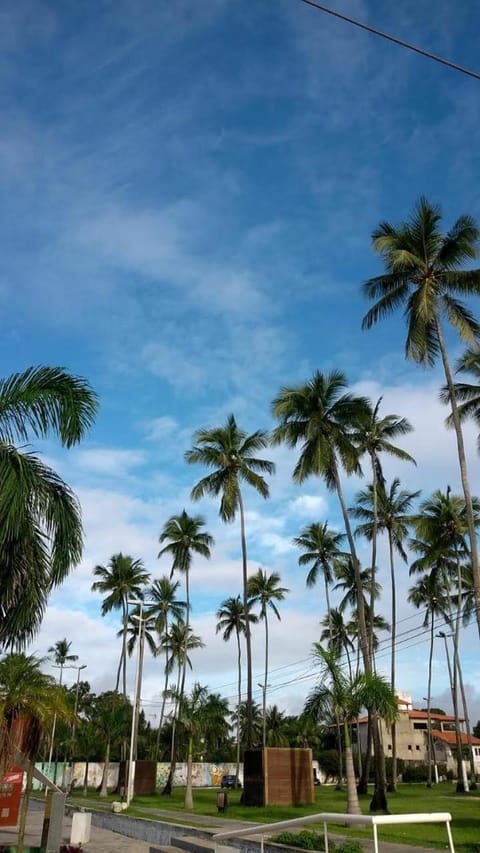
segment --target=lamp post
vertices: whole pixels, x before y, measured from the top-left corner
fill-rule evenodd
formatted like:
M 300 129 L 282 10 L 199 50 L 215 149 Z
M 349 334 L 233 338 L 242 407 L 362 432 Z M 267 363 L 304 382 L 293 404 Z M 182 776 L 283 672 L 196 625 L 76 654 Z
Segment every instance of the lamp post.
M 438 770 L 436 760 L 435 748 L 433 743 L 431 723 L 431 696 L 423 697 L 423 700 L 427 702 L 427 735 L 428 757 L 428 776 L 427 787 L 432 787 L 432 758 L 433 760 L 433 764 L 435 780 L 435 783 L 438 784 Z

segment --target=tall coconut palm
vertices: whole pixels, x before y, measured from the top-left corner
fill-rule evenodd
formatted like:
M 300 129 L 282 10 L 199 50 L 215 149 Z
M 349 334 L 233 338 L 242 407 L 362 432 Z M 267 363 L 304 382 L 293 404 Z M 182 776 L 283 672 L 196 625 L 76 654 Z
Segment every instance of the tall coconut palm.
M 343 612 L 338 608 L 332 608 L 325 616 L 320 623 L 323 629 L 320 636 L 320 644 L 327 643 L 328 650 L 334 652 L 338 659 L 345 654 L 346 655 L 348 668 L 350 679 L 353 678 L 352 662 L 350 656 L 354 649 L 354 644 L 351 637 L 349 625 L 345 622 Z
M 97 409 L 97 398 L 86 380 L 67 373 L 62 367 L 38 366 L 0 380 L 0 480 L 2 484 L 0 499 L 0 645 L 4 648 L 24 647 L 38 632 L 50 591 L 63 582 L 68 573 L 80 562 L 83 540 L 80 506 L 74 494 L 65 482 L 27 447 L 32 438 L 56 437 L 64 447 L 72 447 L 80 442 L 93 424 Z
M 242 691 L 241 690 L 242 679 L 240 634 L 245 634 L 245 613 L 243 603 L 240 596 L 226 598 L 220 606 L 216 614 L 217 620 L 216 633 L 223 632 L 223 640 L 228 642 L 234 631 L 236 636 L 237 646 L 237 658 L 238 676 L 237 699 L 237 712 L 240 708 Z M 236 772 L 237 780 L 239 777 L 240 755 L 240 746 L 241 742 L 240 731 L 240 715 L 237 713 L 236 726 Z M 249 620 L 251 624 L 258 622 L 256 615 L 249 612 Z
M 168 662 L 168 647 L 165 640 L 169 633 L 170 619 L 183 622 L 187 603 L 176 598 L 180 582 L 171 580 L 167 575 L 155 580 L 148 591 L 149 604 L 147 612 L 155 621 L 158 634 L 165 653 L 164 686 L 162 694 L 162 703 L 157 734 L 155 758 L 158 762 L 161 729 L 163 724 L 169 677 Z
M 265 657 L 262 714 L 263 712 L 263 746 L 266 746 L 266 701 L 268 682 L 268 666 L 269 644 L 268 615 L 270 609 L 279 621 L 280 614 L 276 603 L 283 600 L 290 589 L 279 586 L 281 579 L 278 572 L 272 572 L 269 576 L 265 570 L 259 568 L 255 574 L 248 578 L 248 594 L 251 607 L 258 603 L 260 607 L 259 619 L 264 621 L 265 627 Z
M 325 375 L 318 370 L 309 382 L 300 386 L 284 387 L 272 403 L 273 416 L 280 422 L 273 432 L 272 440 L 276 444 L 284 443 L 290 447 L 302 446 L 293 473 L 294 482 L 301 484 L 312 475 L 321 477 L 329 489 L 336 492 L 339 500 L 354 571 L 358 596 L 361 627 L 361 645 L 366 667 L 371 668 L 364 614 L 364 601 L 360 569 L 353 534 L 345 500 L 340 474 L 342 468 L 348 475 L 361 473 L 358 450 L 355 444 L 355 432 L 361 418 L 366 416 L 369 411 L 369 401 L 348 391 L 346 376 L 338 370 Z
M 387 454 L 403 461 L 415 462 L 412 456 L 392 443 L 399 436 L 407 434 L 413 429 L 407 419 L 393 414 L 380 417 L 378 412 L 383 398 L 379 398 L 376 404 L 370 407 L 370 411 L 364 414 L 360 419 L 356 437 L 360 451 L 369 457 L 372 474 L 372 498 L 373 522 L 371 535 L 372 553 L 371 563 L 372 569 L 372 582 L 369 605 L 372 615 L 375 608 L 375 579 L 377 555 L 378 514 L 378 490 L 384 486 L 384 479 L 381 460 L 381 456 Z M 373 618 L 371 620 L 370 646 L 373 642 Z
M 480 634 L 480 568 L 473 510 L 461 422 L 452 371 L 445 339 L 445 321 L 453 327 L 462 340 L 470 346 L 475 343 L 480 333 L 480 325 L 459 297 L 480 295 L 480 269 L 464 269 L 465 264 L 477 258 L 480 231 L 472 217 L 464 215 L 459 217 L 448 232 L 441 231 L 441 210 L 422 196 L 409 220 L 397 227 L 383 221 L 372 234 L 373 247 L 384 263 L 386 271 L 364 283 L 364 292 L 367 298 L 376 301 L 363 319 L 362 328 L 368 328 L 403 306 L 407 324 L 406 357 L 424 365 L 432 366 L 440 355 L 444 371 L 456 439 L 461 478 L 466 508 L 477 605 L 477 626 Z
M 449 604 L 449 616 L 453 629 L 454 661 L 453 690 L 454 694 L 454 704 L 458 704 L 457 691 L 461 673 L 459 649 L 462 608 L 458 605 L 454 613 L 453 598 L 450 591 L 450 584 L 455 580 L 457 602 L 461 601 L 464 586 L 463 573 L 471 569 L 470 555 L 467 545 L 468 525 L 464 497 L 452 495 L 449 486 L 444 494 L 439 489 L 420 504 L 418 516 L 415 520 L 415 529 L 420 542 L 428 544 L 427 552 L 417 544 L 416 548 L 422 555 L 423 561 L 441 559 L 444 567 L 447 596 Z M 467 732 L 470 750 L 470 758 L 472 781 L 475 785 L 475 763 L 469 722 Z M 476 498 L 472 498 L 475 527 L 480 525 L 480 504 Z M 458 738 L 460 738 L 459 722 L 457 719 Z M 454 577 L 449 577 L 450 571 Z
M 158 648 L 155 633 L 156 622 L 149 614 L 145 614 L 138 605 L 129 613 L 127 627 L 127 656 L 131 657 L 136 647 L 138 641 L 142 639 L 145 641 L 151 653 L 154 658 L 158 653 Z M 117 632 L 117 637 L 123 637 L 123 628 Z
M 176 570 L 185 576 L 186 592 L 186 610 L 185 633 L 187 638 L 190 630 L 190 574 L 193 556 L 197 554 L 209 560 L 214 542 L 213 538 L 208 532 L 204 531 L 205 521 L 202 516 L 189 516 L 184 508 L 181 514 L 170 517 L 165 524 L 159 538 L 160 544 L 165 543 L 158 554 L 159 559 L 166 554 L 172 558 L 171 579 Z M 185 689 L 186 670 L 187 664 L 185 655 L 180 685 L 179 701 L 180 709 Z M 173 763 L 170 770 L 173 777 Z
M 430 641 L 428 665 L 427 700 L 428 717 L 427 722 L 428 752 L 429 756 L 428 769 L 428 787 L 432 786 L 432 756 L 433 740 L 431 734 L 431 719 L 430 714 L 431 698 L 432 667 L 435 633 L 435 617 L 439 615 L 447 619 L 448 605 L 442 572 L 435 566 L 422 576 L 409 591 L 407 600 L 417 608 L 426 609 L 423 623 L 424 627 L 430 626 Z M 459 780 L 463 777 L 459 775 Z
M 98 579 L 92 585 L 91 589 L 104 594 L 101 612 L 103 617 L 113 610 L 122 610 L 122 649 L 117 673 L 115 689 L 118 693 L 121 672 L 123 675 L 123 697 L 127 696 L 126 674 L 129 599 L 142 599 L 147 584 L 149 580 L 149 575 L 140 559 L 135 559 L 120 552 L 112 556 L 106 566 L 98 565 L 93 570 L 94 577 Z
M 420 492 L 400 489 L 400 479 L 394 478 L 389 487 L 385 482 L 380 483 L 377 492 L 377 510 L 375 518 L 373 486 L 371 485 L 357 493 L 355 506 L 349 509 L 352 516 L 362 522 L 356 529 L 355 535 L 365 537 L 369 542 L 373 540 L 375 524 L 378 533 L 386 533 L 388 538 L 391 592 L 391 671 L 390 682 L 392 690 L 396 690 L 396 642 L 397 606 L 395 564 L 395 552 L 406 564 L 407 556 L 403 544 L 408 535 L 413 502 L 418 498 Z M 392 723 L 392 776 L 390 786 L 392 790 L 396 789 L 397 770 L 396 723 Z
M 78 660 L 78 655 L 71 654 L 70 650 L 72 643 L 67 640 L 67 638 L 58 641 L 52 646 L 48 648 L 48 653 L 53 656 L 54 664 L 59 667 L 60 671 L 59 676 L 59 684 L 62 685 L 63 679 L 63 669 L 70 662 L 74 662 Z
M 199 464 L 213 470 L 192 488 L 191 498 L 196 501 L 207 495 L 220 496 L 219 515 L 226 524 L 233 522 L 238 512 L 240 519 L 240 527 L 242 562 L 243 600 L 245 616 L 245 629 L 247 660 L 247 703 L 251 710 L 248 718 L 250 722 L 247 728 L 247 747 L 252 745 L 252 663 L 250 624 L 249 620 L 247 543 L 245 525 L 245 512 L 242 485 L 249 485 L 265 499 L 269 498 L 269 488 L 264 475 L 273 475 L 275 468 L 273 462 L 257 457 L 258 453 L 267 447 L 269 440 L 265 431 L 257 431 L 249 435 L 238 426 L 234 416 L 230 415 L 223 427 L 197 430 L 194 437 L 194 447 L 185 453 L 185 459 L 190 464 Z
M 347 786 L 347 814 L 361 814 L 360 804 L 356 787 L 350 731 L 350 726 L 358 716 L 363 706 L 367 707 L 387 722 L 391 722 L 398 712 L 395 696 L 387 682 L 382 677 L 372 674 L 360 674 L 352 681 L 344 672 L 335 653 L 325 649 L 318 643 L 314 643 L 314 657 L 323 669 L 320 683 L 311 693 L 306 701 L 303 713 L 321 722 L 333 712 L 343 724 Z
M 170 762 L 170 768 L 166 782 L 162 791 L 162 795 L 167 796 L 171 794 L 173 783 L 173 778 L 176 760 L 176 739 L 177 725 L 181 714 L 183 697 L 182 682 L 184 683 L 184 676 L 187 667 L 191 668 L 191 661 L 188 653 L 193 650 L 203 648 L 204 644 L 199 636 L 192 633 L 191 627 L 187 627 L 181 620 L 171 625 L 169 634 L 165 637 L 163 643 L 168 653 L 167 668 L 170 675 L 176 666 L 177 672 L 176 690 L 171 691 L 174 701 L 172 720 Z
M 312 475 L 321 476 L 329 489 L 336 492 L 340 505 L 351 556 L 356 585 L 361 650 L 366 674 L 372 673 L 372 659 L 365 616 L 365 605 L 360 566 L 340 475 L 341 469 L 348 475 L 361 472 L 356 434 L 359 425 L 368 415 L 370 404 L 366 398 L 348 392 L 346 376 L 338 370 L 325 375 L 318 370 L 308 383 L 300 386 L 283 388 L 272 404 L 273 415 L 280 421 L 273 434 L 273 441 L 293 447 L 301 446 L 300 455 L 293 473 L 294 481 L 300 484 Z M 378 725 L 374 722 L 373 731 L 376 768 L 376 781 L 371 807 L 373 811 L 387 809 L 386 790 L 383 749 Z
M 310 566 L 306 581 L 307 587 L 312 588 L 317 582 L 319 575 L 323 577 L 327 616 L 331 613 L 329 589 L 335 575 L 336 566 L 348 556 L 341 548 L 345 538 L 345 534 L 336 531 L 328 527 L 328 522 L 322 523 L 312 523 L 303 528 L 298 537 L 293 538 L 293 543 L 302 551 L 298 560 L 299 566 Z
M 472 419 L 480 426 L 480 350 L 478 344 L 473 347 L 468 347 L 457 361 L 455 366 L 457 374 L 470 374 L 471 380 L 464 382 L 455 382 L 454 387 L 458 410 L 458 415 L 461 421 Z M 440 399 L 446 404 L 450 404 L 450 394 L 448 386 L 443 386 Z M 451 414 L 446 420 L 446 424 L 450 427 L 454 426 Z M 477 440 L 477 445 L 480 450 L 480 435 Z
M 334 591 L 339 591 L 343 592 L 343 596 L 339 604 L 339 610 L 343 613 L 347 608 L 358 609 L 358 602 L 356 580 L 356 574 L 353 566 L 353 562 L 350 557 L 342 562 L 337 563 L 335 572 L 337 583 L 333 586 Z M 374 598 L 378 599 L 381 593 L 382 587 L 378 581 L 373 582 L 373 575 L 371 567 L 360 569 L 360 575 L 363 591 L 363 600 L 364 604 L 363 608 L 365 613 L 369 606 L 367 595 L 371 598 L 372 588 L 374 593 Z
M 188 738 L 187 759 L 187 774 L 185 792 L 184 805 L 185 809 L 193 810 L 192 775 L 193 752 L 194 740 L 199 734 L 201 730 L 204 708 L 208 695 L 208 689 L 197 682 L 193 684 L 190 695 L 182 697 L 181 715 L 181 719 Z

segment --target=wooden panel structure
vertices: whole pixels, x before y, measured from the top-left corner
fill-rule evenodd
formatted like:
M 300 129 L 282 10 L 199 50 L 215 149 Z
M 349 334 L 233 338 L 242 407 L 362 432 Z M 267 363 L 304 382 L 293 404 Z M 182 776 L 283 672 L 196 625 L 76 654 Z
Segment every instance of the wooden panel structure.
M 134 784 L 134 795 L 146 795 L 155 793 L 156 789 L 156 762 L 152 761 L 137 760 L 135 763 Z M 128 770 L 128 761 L 121 761 L 119 767 L 118 791 L 126 789 Z
M 287 805 L 310 804 L 314 803 L 314 789 L 312 763 L 312 753 L 310 749 L 272 748 L 266 748 L 262 750 L 249 750 L 244 753 L 244 801 L 246 805 Z

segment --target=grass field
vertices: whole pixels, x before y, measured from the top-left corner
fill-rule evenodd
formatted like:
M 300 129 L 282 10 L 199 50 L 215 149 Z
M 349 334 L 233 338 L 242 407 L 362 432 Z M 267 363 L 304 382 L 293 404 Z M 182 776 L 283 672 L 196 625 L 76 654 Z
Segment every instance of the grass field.
M 157 795 L 135 797 L 127 813 L 140 817 L 158 819 L 163 819 L 156 811 L 181 813 L 182 817 L 172 814 L 172 822 L 188 822 L 188 815 L 206 815 L 264 823 L 279 821 L 323 811 L 344 813 L 346 806 L 346 795 L 329 786 L 321 786 L 315 789 L 316 803 L 311 806 L 253 808 L 240 805 L 240 791 L 229 791 L 229 806 L 226 815 L 219 815 L 216 806 L 216 789 L 194 789 L 194 809 L 188 813 L 183 806 L 184 788 L 175 788 L 170 798 Z M 466 795 L 456 794 L 452 783 L 446 782 L 430 789 L 421 784 L 400 785 L 397 792 L 389 795 L 389 809 L 392 814 L 419 812 L 449 811 L 453 818 L 452 826 L 456 849 L 465 853 L 480 853 L 480 790 Z M 404 826 L 381 827 L 380 839 L 418 846 L 446 848 L 446 831 L 443 825 L 410 825 Z M 332 831 L 356 837 L 371 837 L 371 831 L 367 828 L 347 829 L 332 827 Z M 362 811 L 367 815 L 370 797 L 361 797 Z M 91 805 L 95 802 L 102 803 L 97 794 L 91 793 L 88 798 Z M 72 799 L 82 799 L 77 792 Z M 112 796 L 108 799 L 119 799 Z

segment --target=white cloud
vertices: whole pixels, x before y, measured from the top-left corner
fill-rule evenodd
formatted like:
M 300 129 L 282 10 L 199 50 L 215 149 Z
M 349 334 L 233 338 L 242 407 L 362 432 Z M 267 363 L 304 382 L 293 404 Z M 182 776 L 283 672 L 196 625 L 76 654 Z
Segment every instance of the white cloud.
M 161 441 L 172 436 L 178 430 L 179 426 L 178 421 L 173 416 L 163 416 L 152 419 L 146 425 L 147 435 L 147 439 L 154 441 Z
M 71 461 L 77 464 L 83 470 L 99 475 L 117 475 L 121 476 L 127 474 L 130 469 L 139 467 L 145 464 L 147 458 L 144 451 L 136 449 L 90 448 L 77 450 L 72 454 Z
M 290 502 L 289 508 L 293 514 L 303 517 L 309 518 L 313 520 L 318 520 L 324 518 L 328 508 L 328 504 L 325 498 L 319 495 L 302 494 Z

